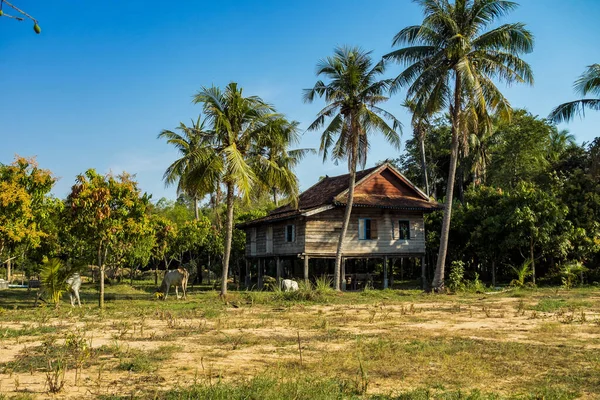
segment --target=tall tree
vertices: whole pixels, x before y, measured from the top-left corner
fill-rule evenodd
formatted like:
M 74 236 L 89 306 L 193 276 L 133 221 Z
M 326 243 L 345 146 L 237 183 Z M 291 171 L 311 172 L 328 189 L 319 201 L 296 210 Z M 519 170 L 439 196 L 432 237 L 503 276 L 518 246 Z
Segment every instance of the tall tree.
M 163 130 L 158 136 L 158 138 L 163 138 L 177 149 L 181 156 L 168 167 L 163 176 L 166 187 L 177 182 L 177 194 L 186 194 L 193 199 L 195 220 L 199 220 L 198 200 L 205 194 L 214 191 L 215 187 L 219 183 L 205 180 L 191 179 L 191 172 L 198 166 L 199 160 L 199 156 L 198 152 L 202 141 L 202 135 L 206 135 L 205 123 L 200 117 L 189 127 L 181 122 L 178 129 L 181 133 L 168 130 Z
M 550 114 L 549 118 L 556 123 L 571 121 L 576 114 L 584 117 L 585 109 L 600 110 L 600 98 L 588 98 L 565 103 L 558 106 Z M 575 81 L 574 86 L 575 91 L 581 96 L 585 96 L 589 94 L 600 97 L 600 64 L 594 64 L 587 67 L 587 70 Z
M 264 165 L 260 164 L 254 166 L 264 187 L 256 187 L 261 191 L 266 190 L 272 194 L 275 206 L 279 206 L 279 200 L 278 195 L 282 195 L 292 200 L 297 199 L 299 186 L 294 171 L 300 162 L 308 153 L 314 153 L 314 150 L 306 148 L 289 150 L 289 147 L 297 144 L 300 140 L 300 136 L 298 128 L 299 123 L 295 121 L 290 122 L 283 118 L 279 118 L 270 125 L 270 131 L 268 135 L 263 135 L 264 143 L 259 144 L 259 149 L 264 152 L 263 157 L 260 158 L 261 162 L 268 162 Z
M 243 199 L 247 200 L 254 183 L 261 179 L 255 166 L 260 165 L 267 170 L 262 173 L 268 175 L 280 173 L 277 166 L 269 161 L 265 156 L 264 146 L 269 141 L 265 138 L 273 132 L 273 124 L 281 123 L 282 116 L 276 113 L 274 108 L 256 96 L 245 97 L 241 88 L 235 83 L 231 83 L 223 90 L 216 87 L 204 88 L 195 95 L 194 102 L 202 104 L 207 119 L 212 125 L 212 131 L 202 136 L 202 142 L 198 152 L 201 165 L 190 173 L 189 179 L 199 182 L 222 182 L 226 188 L 226 229 L 223 262 L 221 296 L 227 295 L 227 283 L 233 231 L 234 199 L 237 193 Z M 284 175 L 295 181 L 296 176 Z
M 15 155 L 15 161 L 9 165 L 0 164 L 0 265 L 7 264 L 7 280 L 11 280 L 11 266 L 16 246 L 30 249 L 39 247 L 42 239 L 49 234 L 41 229 L 49 211 L 52 205 L 52 200 L 48 195 L 56 180 L 49 170 L 40 169 L 35 159 L 29 159 Z
M 304 102 L 313 102 L 316 96 L 325 98 L 327 105 L 318 113 L 315 121 L 309 126 L 307 130 L 319 130 L 325 126 L 326 119 L 330 119 L 321 135 L 320 151 L 325 161 L 329 155 L 329 150 L 334 161 L 347 160 L 349 173 L 349 187 L 344 218 L 337 248 L 334 275 L 334 288 L 340 291 L 341 281 L 340 275 L 344 241 L 352 212 L 356 172 L 358 163 L 364 167 L 367 159 L 369 133 L 380 131 L 389 143 L 396 148 L 400 149 L 400 138 L 398 132 L 401 128 L 401 123 L 390 113 L 378 106 L 389 99 L 384 94 L 389 88 L 391 81 L 387 79 L 380 79 L 385 71 L 385 63 L 381 61 L 374 65 L 370 53 L 356 47 L 339 47 L 334 50 L 334 55 L 318 62 L 316 74 L 327 79 L 327 84 L 319 79 L 313 88 L 304 91 Z M 387 121 L 393 122 L 391 127 Z
M 430 118 L 434 113 L 420 108 L 414 100 L 410 99 L 406 99 L 402 105 L 404 107 L 412 114 L 411 120 L 411 124 L 413 131 L 413 138 L 418 141 L 421 159 L 421 167 L 423 179 L 423 184 L 427 195 L 430 196 L 430 192 L 427 168 L 426 154 L 425 149 L 425 136 L 427 131 L 430 127 Z
M 137 237 L 147 233 L 146 225 L 150 223 L 147 215 L 149 200 L 149 196 L 140 192 L 135 181 L 125 173 L 117 177 L 110 175 L 101 175 L 91 168 L 83 174 L 78 176 L 66 201 L 66 206 L 70 219 L 70 228 L 74 236 L 84 237 L 88 245 L 87 261 L 97 260 L 100 276 L 99 307 L 104 308 L 104 279 L 106 263 L 109 255 L 114 256 L 123 241 L 135 241 Z
M 506 24 L 490 29 L 502 17 L 517 7 L 517 3 L 500 0 L 415 0 L 423 8 L 424 18 L 422 24 L 402 29 L 393 39 L 393 45 L 408 45 L 386 55 L 385 59 L 391 59 L 408 66 L 394 81 L 392 88 L 396 89 L 402 86 L 408 86 L 408 96 L 414 99 L 421 108 L 431 111 L 448 106 L 452 127 L 451 158 L 438 257 L 432 288 L 436 291 L 442 290 L 444 283 L 444 273 L 452 208 L 453 194 L 460 143 L 467 135 L 466 129 L 479 122 L 476 118 L 501 111 L 508 115 L 510 104 L 493 81 L 533 83 L 533 76 L 529 65 L 518 56 L 533 50 L 533 37 L 522 23 Z

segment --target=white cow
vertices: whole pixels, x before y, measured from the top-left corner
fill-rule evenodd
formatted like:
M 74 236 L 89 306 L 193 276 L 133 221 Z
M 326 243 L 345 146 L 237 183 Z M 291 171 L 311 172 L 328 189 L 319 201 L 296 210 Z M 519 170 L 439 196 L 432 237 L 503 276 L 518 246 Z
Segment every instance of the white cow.
M 74 301 L 76 299 L 79 307 L 81 307 L 79 292 L 82 283 L 80 273 L 75 273 L 66 280 L 66 284 L 67 284 L 70 297 L 71 306 L 73 307 L 75 306 Z
M 283 279 L 281 282 L 282 290 L 286 292 L 293 291 L 298 291 L 299 289 L 298 283 L 296 281 L 289 279 Z
M 179 268 L 175 270 L 170 270 L 166 272 L 158 292 L 162 292 L 164 301 L 167 298 L 169 290 L 171 286 L 175 286 L 176 293 L 177 299 L 179 299 L 178 286 L 181 286 L 183 293 L 183 299 L 186 299 L 187 281 L 188 283 L 189 274 L 187 270 L 183 268 Z

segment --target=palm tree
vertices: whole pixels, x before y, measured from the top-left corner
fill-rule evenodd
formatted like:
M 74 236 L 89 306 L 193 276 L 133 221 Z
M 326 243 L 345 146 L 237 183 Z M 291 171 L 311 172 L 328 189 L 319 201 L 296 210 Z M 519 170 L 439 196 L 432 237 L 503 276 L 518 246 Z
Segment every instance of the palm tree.
M 556 123 L 571 121 L 575 115 L 584 116 L 586 108 L 597 111 L 600 110 L 600 98 L 591 98 L 587 99 L 583 99 L 561 104 L 551 112 L 549 118 Z M 600 64 L 594 64 L 587 67 L 587 70 L 575 81 L 574 86 L 575 91 L 582 96 L 586 96 L 588 93 L 600 97 Z
M 197 167 L 199 154 L 198 150 L 200 146 L 203 134 L 206 134 L 205 123 L 199 116 L 196 122 L 192 121 L 192 126 L 188 127 L 182 121 L 177 129 L 181 134 L 168 130 L 163 130 L 158 136 L 158 138 L 166 138 L 168 143 L 174 145 L 180 153 L 181 157 L 175 161 L 168 167 L 163 176 L 166 186 L 169 186 L 177 182 L 177 194 L 187 194 L 193 199 L 195 216 L 196 221 L 199 219 L 198 200 L 202 195 L 213 191 L 215 183 L 190 179 L 191 172 Z
M 331 119 L 321 134 L 320 151 L 325 162 L 331 149 L 334 162 L 347 158 L 349 174 L 349 185 L 348 196 L 342 228 L 338 242 L 334 275 L 334 288 L 340 291 L 340 275 L 344 241 L 350 218 L 353 202 L 356 170 L 359 163 L 364 167 L 367 158 L 368 144 L 368 135 L 373 131 L 380 131 L 395 148 L 400 148 L 400 138 L 397 130 L 401 130 L 401 124 L 393 115 L 377 106 L 389 99 L 384 94 L 389 88 L 390 80 L 377 80 L 386 71 L 383 60 L 374 65 L 369 53 L 357 47 L 342 47 L 334 49 L 334 55 L 317 63 L 317 76 L 323 75 L 328 79 L 328 83 L 319 80 L 312 89 L 304 90 L 304 102 L 313 102 L 316 96 L 325 98 L 327 105 L 318 113 L 315 121 L 309 126 L 307 130 L 318 130 L 325 125 L 326 118 Z M 390 127 L 386 119 L 394 124 Z
M 412 99 L 407 99 L 403 102 L 402 106 L 409 110 L 412 115 L 411 121 L 411 125 L 413 129 L 413 135 L 419 144 L 421 156 L 421 166 L 423 178 L 423 184 L 427 194 L 429 197 L 430 192 L 425 151 L 425 136 L 427 131 L 430 127 L 430 119 L 434 113 L 419 108 L 416 102 Z
M 241 198 L 247 200 L 254 184 L 260 182 L 261 175 L 277 175 L 276 167 L 265 157 L 266 152 L 264 148 L 269 141 L 269 135 L 273 134 L 275 124 L 281 124 L 283 117 L 275 112 L 274 108 L 256 96 L 244 97 L 242 89 L 235 83 L 230 83 L 223 91 L 216 87 L 204 88 L 195 95 L 194 102 L 202 104 L 207 120 L 212 124 L 213 130 L 201 135 L 201 141 L 198 151 L 198 165 L 190 174 L 190 179 L 199 182 L 223 183 L 226 188 L 226 232 L 223 261 L 221 296 L 227 295 L 227 283 L 233 228 L 234 199 L 237 192 Z M 289 178 L 296 182 L 296 178 L 292 174 Z M 284 183 L 291 187 L 289 182 Z
M 432 286 L 435 291 L 443 289 L 445 260 L 447 249 L 457 162 L 460 142 L 466 142 L 466 129 L 477 124 L 477 117 L 501 111 L 507 116 L 510 111 L 510 105 L 493 81 L 533 83 L 533 77 L 530 66 L 518 56 L 523 53 L 530 53 L 533 48 L 533 37 L 522 23 L 506 24 L 490 29 L 502 17 L 517 7 L 516 3 L 500 0 L 446 0 L 416 0 L 425 13 L 422 25 L 410 26 L 401 30 L 393 39 L 393 45 L 408 45 L 386 55 L 384 59 L 391 59 L 408 66 L 393 82 L 392 89 L 396 90 L 402 86 L 408 86 L 407 96 L 414 99 L 420 108 L 431 111 L 447 107 L 450 114 L 452 133 L 450 166 L 446 192 L 445 207 L 437 265 Z
M 315 153 L 314 149 L 309 148 L 289 150 L 289 147 L 296 144 L 300 141 L 299 124 L 297 121 L 288 122 L 285 118 L 278 118 L 271 124 L 269 135 L 264 135 L 265 143 L 258 147 L 264 152 L 259 159 L 263 162 L 267 161 L 265 165 L 260 164 L 256 166 L 260 179 L 263 185 L 257 186 L 257 190 L 262 191 L 269 191 L 272 195 L 275 206 L 279 206 L 279 200 L 278 195 L 283 195 L 290 199 L 294 202 L 298 195 L 298 182 L 295 176 L 294 171 L 302 159 L 309 153 Z
M 576 146 L 575 136 L 569 133 L 568 129 L 559 130 L 554 126 L 550 132 L 549 145 L 549 157 L 551 161 L 558 161 L 563 153 L 568 149 Z

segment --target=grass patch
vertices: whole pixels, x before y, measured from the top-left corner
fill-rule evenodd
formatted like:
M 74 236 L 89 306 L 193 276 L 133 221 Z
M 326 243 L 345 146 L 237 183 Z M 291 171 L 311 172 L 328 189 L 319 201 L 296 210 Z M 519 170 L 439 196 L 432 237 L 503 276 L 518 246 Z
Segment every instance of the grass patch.
M 171 345 L 166 345 L 154 350 L 147 351 L 128 349 L 127 351 L 116 354 L 121 360 L 118 365 L 118 370 L 140 373 L 145 373 L 154 372 L 158 369 L 161 362 L 171 359 L 173 353 L 179 350 L 179 346 Z
M 6 328 L 0 327 L 0 339 L 5 339 L 18 338 L 26 336 L 35 336 L 51 334 L 58 332 L 58 328 L 53 326 L 40 326 L 38 327 L 30 327 L 18 329 Z
M 561 309 L 568 309 L 572 310 L 580 308 L 588 308 L 592 306 L 592 305 L 589 301 L 581 300 L 558 298 L 542 298 L 535 306 L 531 307 L 532 310 L 540 312 L 555 312 Z

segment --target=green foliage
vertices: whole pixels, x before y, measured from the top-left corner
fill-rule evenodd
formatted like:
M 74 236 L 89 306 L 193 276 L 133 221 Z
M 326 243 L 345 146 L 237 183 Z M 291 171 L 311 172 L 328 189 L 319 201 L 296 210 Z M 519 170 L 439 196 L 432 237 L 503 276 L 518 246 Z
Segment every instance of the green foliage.
M 53 201 L 48 195 L 56 180 L 49 171 L 39 168 L 35 160 L 16 156 L 14 162 L 9 165 L 0 164 L 0 264 L 10 257 L 18 245 L 26 249 L 39 247 L 43 240 L 49 234 L 40 228 L 40 223 L 48 218 Z
M 511 266 L 511 268 L 516 276 L 516 279 L 511 280 L 511 286 L 521 287 L 525 287 L 525 281 L 528 277 L 532 276 L 533 272 L 531 267 L 532 259 L 526 259 L 519 268 Z
M 107 262 L 116 267 L 126 259 L 143 261 L 149 257 L 150 251 L 154 246 L 152 239 L 148 238 L 152 233 L 148 209 L 149 205 L 149 196 L 141 193 L 136 183 L 131 176 L 125 173 L 116 177 L 110 174 L 106 175 L 101 175 L 91 168 L 83 174 L 78 176 L 66 201 L 70 232 L 72 236 L 81 238 L 84 248 L 83 257 L 89 263 L 97 262 L 100 269 L 100 306 L 103 307 L 104 270 Z
M 582 263 L 575 261 L 565 263 L 560 266 L 560 271 L 562 278 L 562 284 L 565 289 L 571 289 L 576 281 L 585 272 L 589 270 L 581 264 Z
M 464 262 L 460 261 L 453 261 L 451 265 L 450 273 L 448 277 L 448 285 L 449 289 L 456 292 L 461 291 L 465 289 L 464 275 L 465 271 Z
M 565 121 L 569 121 L 573 119 L 575 115 L 583 116 L 585 109 L 600 110 L 600 64 L 591 64 L 587 69 L 574 84 L 575 91 L 581 96 L 585 96 L 589 94 L 596 96 L 595 98 L 588 98 L 569 102 L 560 105 L 551 112 L 549 118 L 557 123 Z

